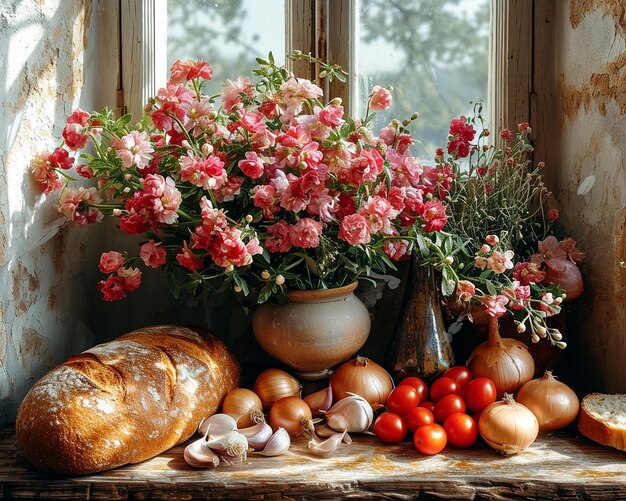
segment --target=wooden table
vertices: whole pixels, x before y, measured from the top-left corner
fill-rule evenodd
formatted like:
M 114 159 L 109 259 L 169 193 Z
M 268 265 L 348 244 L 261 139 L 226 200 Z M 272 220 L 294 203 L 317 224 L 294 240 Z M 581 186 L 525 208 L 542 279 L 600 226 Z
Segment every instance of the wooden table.
M 502 457 L 481 443 L 467 450 L 448 449 L 432 457 L 421 456 L 409 441 L 394 445 L 384 445 L 374 437 L 355 436 L 352 445 L 342 444 L 333 457 L 322 459 L 307 455 L 305 443 L 295 443 L 287 454 L 275 459 L 251 455 L 245 465 L 221 466 L 215 470 L 195 470 L 187 466 L 182 457 L 183 444 L 151 460 L 95 475 L 71 478 L 40 473 L 23 461 L 16 446 L 14 428 L 0 429 L 0 500 L 29 499 L 137 500 L 160 499 L 176 500 L 215 499 L 449 499 L 626 499 L 626 453 L 598 445 L 583 437 L 562 433 L 540 437 L 529 449 L 515 456 Z

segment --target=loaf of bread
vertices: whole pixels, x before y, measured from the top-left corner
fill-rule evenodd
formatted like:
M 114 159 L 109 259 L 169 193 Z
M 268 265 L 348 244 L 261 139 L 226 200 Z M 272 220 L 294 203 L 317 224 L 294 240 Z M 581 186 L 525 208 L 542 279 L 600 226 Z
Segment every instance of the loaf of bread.
M 240 369 L 238 363 L 223 343 L 207 331 L 172 325 L 163 325 L 136 330 L 107 343 L 96 346 L 70 359 L 48 373 L 34 385 L 23 401 L 18 412 L 16 424 L 17 441 L 24 456 L 30 463 L 45 471 L 75 475 L 88 474 L 151 458 L 187 439 L 195 432 L 202 419 L 216 412 L 224 396 L 240 384 Z
M 583 398 L 578 419 L 578 428 L 580 432 L 587 437 L 601 444 L 611 446 L 618 449 L 626 451 L 626 395 L 622 394 L 607 394 L 593 393 Z

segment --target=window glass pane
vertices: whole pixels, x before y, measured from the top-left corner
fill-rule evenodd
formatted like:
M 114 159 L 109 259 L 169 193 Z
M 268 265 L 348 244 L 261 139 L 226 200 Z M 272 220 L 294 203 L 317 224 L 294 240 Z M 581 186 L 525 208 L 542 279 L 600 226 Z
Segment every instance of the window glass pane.
M 167 45 L 168 69 L 176 59 L 205 59 L 213 69 L 213 79 L 205 92 L 210 93 L 220 92 L 222 83 L 228 78 L 232 79 L 241 75 L 249 75 L 251 68 L 256 65 L 255 58 L 261 56 L 266 57 L 271 50 L 278 64 L 284 64 L 285 40 L 284 0 L 168 0 L 168 41 Z
M 446 144 L 450 120 L 463 114 L 468 115 L 472 113 L 474 101 L 486 104 L 488 84 L 489 24 L 489 0 L 360 0 L 357 47 L 358 88 L 355 103 L 362 117 L 368 93 L 374 85 L 393 86 L 393 103 L 391 109 L 378 114 L 375 127 L 383 127 L 393 118 L 407 118 L 415 111 L 420 115 L 413 126 L 416 142 L 413 152 L 425 159 L 433 159 L 435 148 Z M 486 117 L 486 106 L 481 114 Z

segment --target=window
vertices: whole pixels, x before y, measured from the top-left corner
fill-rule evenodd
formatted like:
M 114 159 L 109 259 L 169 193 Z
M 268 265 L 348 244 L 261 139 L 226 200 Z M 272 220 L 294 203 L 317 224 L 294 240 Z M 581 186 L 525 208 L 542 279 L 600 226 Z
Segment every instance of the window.
M 340 96 L 352 114 L 361 114 L 369 91 L 374 84 L 393 85 L 395 102 L 388 114 L 382 113 L 376 125 L 382 127 L 393 117 L 406 118 L 416 111 L 421 115 L 414 123 L 414 136 L 419 140 L 415 153 L 430 159 L 435 147 L 445 143 L 449 119 L 472 112 L 472 102 L 482 101 L 492 114 L 503 119 L 489 125 L 495 130 L 504 125 L 511 126 L 530 117 L 531 71 L 532 6 L 524 0 L 501 2 L 494 0 L 262 0 L 122 0 L 122 45 L 135 50 L 123 50 L 123 83 L 126 109 L 140 113 L 142 104 L 166 81 L 166 68 L 177 58 L 205 58 L 214 69 L 215 94 L 224 79 L 248 74 L 255 58 L 272 50 L 277 61 L 283 62 L 285 52 L 298 49 L 340 64 L 351 73 L 347 85 L 336 82 L 326 86 L 328 97 Z M 300 76 L 315 79 L 318 70 L 305 63 L 295 63 L 292 68 Z

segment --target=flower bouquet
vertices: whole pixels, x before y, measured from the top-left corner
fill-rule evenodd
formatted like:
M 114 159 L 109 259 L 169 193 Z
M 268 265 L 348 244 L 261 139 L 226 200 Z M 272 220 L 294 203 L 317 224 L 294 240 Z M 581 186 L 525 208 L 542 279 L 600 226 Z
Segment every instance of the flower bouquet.
M 213 72 L 205 61 L 177 61 L 172 67 L 170 80 L 145 107 L 145 117 L 134 125 L 129 114 L 118 118 L 109 110 L 91 114 L 78 109 L 71 114 L 63 130 L 63 143 L 52 152 L 37 156 L 31 168 L 44 193 L 60 190 L 60 211 L 78 226 L 99 222 L 107 215 L 118 219 L 121 233 L 144 236 L 136 255 L 114 250 L 103 253 L 98 267 L 106 276 L 98 285 L 106 301 L 119 300 L 140 286 L 142 274 L 139 266 L 163 269 L 169 286 L 177 297 L 181 289 L 194 293 L 202 288 L 218 291 L 232 290 L 240 297 L 262 303 L 272 298 L 281 300 L 287 290 L 336 288 L 367 277 L 371 270 L 385 271 L 410 252 L 417 237 L 434 247 L 437 234 L 446 224 L 445 198 L 453 176 L 444 163 L 425 168 L 408 151 L 413 140 L 407 128 L 412 120 L 394 121 L 375 135 L 370 126 L 375 113 L 391 105 L 389 90 L 375 86 L 368 98 L 366 115 L 360 119 L 346 116 L 339 98 L 324 104 L 322 89 L 309 80 L 296 78 L 283 67 L 278 67 L 271 56 L 259 60 L 252 79 L 245 77 L 225 81 L 221 93 L 210 97 L 202 90 Z M 339 67 L 321 64 L 326 78 L 344 78 Z M 77 186 L 71 168 L 80 176 L 97 181 L 93 187 Z

